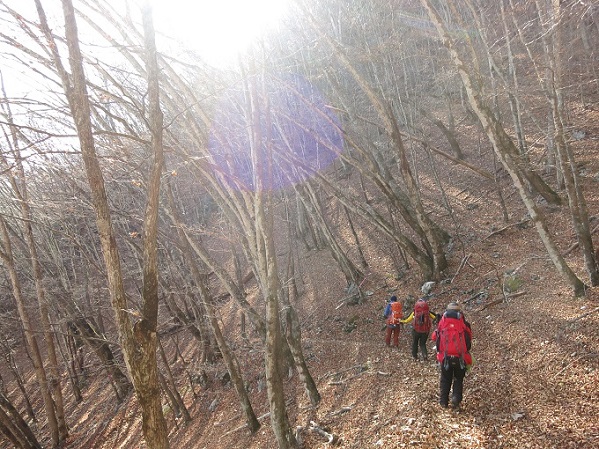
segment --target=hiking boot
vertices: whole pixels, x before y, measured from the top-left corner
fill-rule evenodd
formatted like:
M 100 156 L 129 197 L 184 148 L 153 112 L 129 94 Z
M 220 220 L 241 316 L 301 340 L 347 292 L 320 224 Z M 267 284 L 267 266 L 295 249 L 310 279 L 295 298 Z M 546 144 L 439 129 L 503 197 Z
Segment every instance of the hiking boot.
M 440 401 L 439 403 L 442 408 L 448 408 L 448 403 L 446 402 L 442 402 Z
M 452 408 L 457 410 L 458 409 L 460 408 L 460 402 L 452 399 L 451 404 Z

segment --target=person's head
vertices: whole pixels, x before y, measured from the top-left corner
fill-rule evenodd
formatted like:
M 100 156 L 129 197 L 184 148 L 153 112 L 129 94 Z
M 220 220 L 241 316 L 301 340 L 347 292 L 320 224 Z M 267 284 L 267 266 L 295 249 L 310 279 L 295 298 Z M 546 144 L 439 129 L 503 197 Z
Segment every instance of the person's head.
M 446 310 L 449 311 L 461 312 L 461 308 L 460 306 L 457 302 L 452 302 L 448 304 Z
M 444 317 L 461 319 L 462 317 L 461 307 L 458 303 L 454 302 L 450 302 L 447 306 L 446 310 L 443 315 Z
M 395 302 L 397 301 L 397 297 L 394 295 L 392 296 L 391 296 L 390 300 L 391 302 Z

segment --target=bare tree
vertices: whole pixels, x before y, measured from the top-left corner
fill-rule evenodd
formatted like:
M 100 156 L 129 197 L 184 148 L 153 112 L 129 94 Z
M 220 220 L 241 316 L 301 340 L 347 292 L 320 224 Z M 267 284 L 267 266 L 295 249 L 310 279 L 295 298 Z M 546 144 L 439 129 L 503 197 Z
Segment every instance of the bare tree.
M 434 8 L 429 0 L 420 0 L 428 14 L 444 44 L 450 53 L 452 61 L 459 73 L 468 96 L 472 108 L 477 115 L 499 159 L 511 177 L 529 214 L 550 257 L 560 274 L 567 280 L 576 296 L 582 296 L 585 292 L 584 284 L 566 263 L 551 237 L 544 217 L 526 188 L 530 179 L 520 165 L 515 152 L 509 150 L 514 148 L 514 144 L 499 122 L 482 100 L 480 94 L 473 81 L 473 77 L 468 71 L 464 62 L 456 49 L 452 39 L 438 11 Z
M 21 416 L 4 393 L 0 392 L 0 431 L 6 435 L 8 439 L 12 441 L 16 448 L 21 449 L 42 449 L 41 445 L 38 441 L 25 420 Z
M 2 259 L 4 266 L 8 271 L 12 286 L 12 292 L 16 302 L 20 319 L 23 325 L 26 340 L 43 400 L 51 438 L 54 447 L 58 447 L 62 441 L 54 403 L 51 394 L 50 380 L 45 370 L 39 345 L 34 330 L 34 326 L 27 310 L 22 292 L 21 282 L 15 264 L 9 230 L 6 221 L 2 215 L 0 215 L 0 258 Z
M 151 11 L 150 7 L 146 4 L 143 11 L 145 38 L 149 120 L 153 158 L 144 223 L 143 307 L 139 319 L 133 324 L 131 319 L 121 271 L 119 251 L 117 247 L 101 168 L 96 154 L 91 122 L 90 108 L 74 10 L 71 0 L 63 0 L 66 38 L 72 74 L 66 71 L 40 1 L 35 0 L 43 32 L 52 51 L 54 65 L 62 81 L 64 90 L 75 122 L 96 215 L 96 221 L 101 241 L 111 296 L 125 358 L 142 411 L 142 426 L 147 446 L 152 449 L 164 449 L 169 447 L 166 425 L 161 404 L 156 355 L 157 342 L 158 294 L 156 247 L 157 231 L 158 202 L 163 162 L 162 147 L 162 115 L 159 102 L 158 71 Z
M 10 166 L 3 153 L 0 157 L 0 166 L 4 169 L 18 203 L 31 265 L 32 275 L 34 280 L 39 312 L 40 323 L 43 330 L 46 351 L 48 360 L 47 367 L 58 426 L 59 441 L 64 441 L 68 436 L 68 428 L 65 420 L 64 403 L 61 385 L 61 376 L 59 370 L 54 332 L 50 323 L 49 307 L 43 279 L 43 273 L 38 254 L 38 247 L 36 243 L 32 224 L 34 219 L 30 205 L 29 194 L 17 130 L 15 128 L 10 104 L 6 102 L 6 116 L 9 123 L 11 139 L 7 139 L 7 145 L 10 149 L 13 160 L 14 168 Z M 7 98 L 3 82 L 2 90 L 3 98 Z

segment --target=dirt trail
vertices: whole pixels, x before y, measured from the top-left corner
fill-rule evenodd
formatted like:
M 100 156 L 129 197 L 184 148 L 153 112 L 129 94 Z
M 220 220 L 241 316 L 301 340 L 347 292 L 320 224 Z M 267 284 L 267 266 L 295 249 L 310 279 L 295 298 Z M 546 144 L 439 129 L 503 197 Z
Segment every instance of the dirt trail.
M 365 340 L 317 339 L 308 344 L 317 348 L 322 357 L 329 356 L 328 371 L 318 374 L 319 387 L 323 396 L 323 404 L 309 417 L 340 437 L 339 447 L 348 448 L 381 447 L 390 448 L 409 447 L 432 448 L 513 448 L 528 447 L 532 448 L 595 447 L 599 442 L 599 427 L 589 416 L 599 416 L 596 385 L 598 372 L 597 359 L 588 346 L 585 350 L 588 357 L 571 357 L 574 346 L 579 345 L 583 329 L 596 327 L 599 321 L 597 314 L 588 315 L 584 324 L 574 319 L 595 303 L 591 300 L 574 301 L 569 305 L 563 305 L 558 297 L 533 302 L 524 298 L 481 311 L 466 310 L 467 317 L 472 323 L 474 338 L 473 352 L 476 358 L 476 365 L 466 377 L 464 401 L 460 410 L 442 409 L 438 404 L 438 371 L 432 356 L 432 341 L 428 344 L 431 361 L 413 362 L 410 351 L 409 326 L 402 332 L 399 350 L 384 347 L 382 332 L 371 332 Z M 319 446 L 317 437 L 308 435 L 309 447 L 328 447 L 323 441 Z M 594 388 L 594 393 L 585 395 L 580 388 Z M 337 353 L 340 360 L 330 360 Z M 579 415 L 582 410 L 587 418 Z

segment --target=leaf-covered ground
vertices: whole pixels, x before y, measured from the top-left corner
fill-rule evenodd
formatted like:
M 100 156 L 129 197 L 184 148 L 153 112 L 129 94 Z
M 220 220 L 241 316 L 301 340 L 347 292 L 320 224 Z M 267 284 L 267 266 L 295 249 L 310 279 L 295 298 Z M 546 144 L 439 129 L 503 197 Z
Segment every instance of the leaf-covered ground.
M 290 418 L 306 448 L 403 448 L 599 448 L 599 288 L 590 289 L 584 298 L 575 299 L 551 263 L 508 180 L 502 184 L 511 220 L 503 222 L 496 192 L 488 182 L 461 167 L 449 166 L 443 172 L 454 214 L 451 218 L 441 206 L 433 179 L 419 174 L 425 203 L 454 237 L 445 283 L 435 285 L 430 302 L 433 310 L 441 312 L 449 301 L 461 301 L 474 333 L 473 353 L 477 363 L 465 381 L 465 398 L 460 412 L 442 409 L 437 405 L 438 373 L 434 362 L 414 362 L 410 355 L 409 329 L 403 330 L 399 350 L 384 347 L 381 315 L 386 300 L 392 293 L 403 299 L 418 294 L 420 283 L 411 269 L 398 275 L 392 264 L 393 248 L 387 248 L 362 226 L 359 238 L 370 266 L 362 289 L 370 294 L 362 304 L 346 305 L 343 280 L 327 252 L 307 252 L 300 263 L 302 297 L 295 304 L 302 322 L 304 349 L 323 401 L 315 409 L 309 406 L 295 376 L 286 380 Z M 242 363 L 252 402 L 263 426 L 255 435 L 247 433 L 232 386 L 221 382 L 225 369 L 222 363 L 202 367 L 196 362 L 200 348 L 184 331 L 176 335 L 184 357 L 175 359 L 174 335 L 165 342 L 193 421 L 185 425 L 165 406 L 172 448 L 272 449 L 277 448 L 269 426 L 267 398 L 262 374 L 263 354 L 257 339 L 248 346 L 238 341 L 238 312 L 227 303 L 221 310 L 226 330 Z M 67 400 L 71 436 L 66 447 L 94 449 L 142 448 L 140 414 L 134 398 L 118 407 L 106 378 L 94 376 L 81 404 L 74 404 L 70 395 Z M 599 225 L 599 117 L 587 111 L 585 139 L 573 142 L 594 230 Z M 587 280 L 579 250 L 571 248 L 575 241 L 566 209 L 543 206 L 558 246 L 581 277 Z M 196 374 L 204 369 L 210 382 L 205 388 L 188 382 L 187 373 Z M 350 249 L 353 241 L 343 218 L 338 218 L 336 230 Z M 313 426 L 323 429 L 336 439 L 331 445 Z M 35 434 L 48 435 L 42 423 Z M 599 248 L 598 232 L 594 233 L 595 248 Z M 18 396 L 10 384 L 11 397 Z

